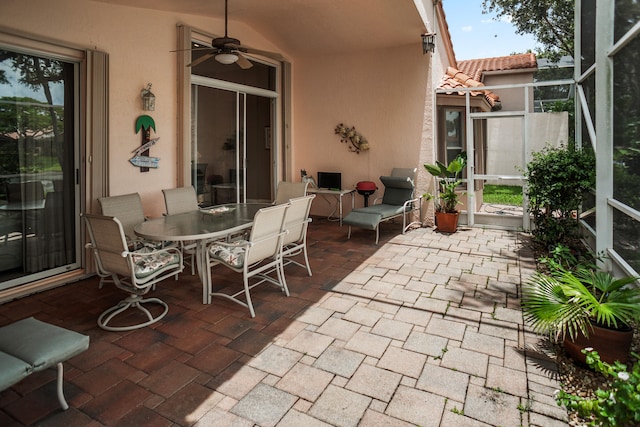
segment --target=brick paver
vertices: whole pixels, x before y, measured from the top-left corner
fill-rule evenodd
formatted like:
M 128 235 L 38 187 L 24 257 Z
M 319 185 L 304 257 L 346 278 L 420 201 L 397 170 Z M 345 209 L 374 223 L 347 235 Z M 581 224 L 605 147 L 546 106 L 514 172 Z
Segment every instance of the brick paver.
M 463 228 L 451 236 L 424 227 L 398 235 L 398 224 L 384 223 L 378 247 L 369 230 L 355 230 L 350 241 L 337 223 L 315 218 L 309 229 L 308 244 L 313 277 L 297 266 L 286 267 L 290 298 L 265 286 L 251 291 L 257 315 L 253 320 L 241 306 L 215 299 L 211 305 L 202 306 L 199 279 L 186 273 L 178 281 L 159 285 L 153 294 L 170 303 L 169 315 L 153 327 L 122 334 L 106 333 L 95 326 L 96 313 L 123 296 L 115 289 L 97 289 L 97 280 L 91 279 L 0 306 L 2 324 L 30 314 L 91 335 L 90 350 L 70 361 L 64 385 L 73 410 L 63 413 L 50 404 L 27 405 L 23 402 L 54 400 L 51 383 L 34 391 L 15 388 L 0 393 L 0 424 L 90 425 L 121 423 L 187 426 L 197 425 L 346 427 L 392 426 L 566 426 L 567 414 L 551 397 L 558 387 L 554 363 L 536 350 L 540 338 L 525 329 L 519 305 L 520 285 L 535 269 L 526 234 L 500 230 Z M 232 286 L 241 279 L 231 273 L 215 270 L 216 282 Z

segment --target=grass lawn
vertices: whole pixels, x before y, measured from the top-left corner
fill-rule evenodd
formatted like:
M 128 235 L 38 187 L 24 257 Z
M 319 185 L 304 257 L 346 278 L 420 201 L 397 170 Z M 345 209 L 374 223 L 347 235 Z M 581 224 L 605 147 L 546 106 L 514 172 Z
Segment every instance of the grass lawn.
M 483 203 L 521 206 L 523 201 L 522 187 L 520 186 L 494 185 L 486 184 L 485 183 L 483 195 Z

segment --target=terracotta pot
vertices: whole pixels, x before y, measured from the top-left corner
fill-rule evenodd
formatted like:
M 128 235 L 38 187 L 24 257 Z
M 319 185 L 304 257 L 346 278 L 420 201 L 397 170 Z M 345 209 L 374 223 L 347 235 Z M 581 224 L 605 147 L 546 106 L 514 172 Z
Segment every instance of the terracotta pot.
M 459 213 L 455 213 L 435 212 L 435 223 L 438 231 L 442 232 L 451 233 L 455 233 L 457 230 L 457 228 Z
M 585 348 L 590 347 L 597 351 L 601 359 L 608 363 L 612 363 L 617 360 L 623 363 L 627 363 L 634 331 L 630 328 L 622 329 L 613 329 L 592 325 L 587 339 L 580 331 L 572 342 L 570 337 L 566 336 L 563 342 L 563 346 L 567 354 L 574 360 L 579 363 L 586 364 L 585 357 L 581 350 Z

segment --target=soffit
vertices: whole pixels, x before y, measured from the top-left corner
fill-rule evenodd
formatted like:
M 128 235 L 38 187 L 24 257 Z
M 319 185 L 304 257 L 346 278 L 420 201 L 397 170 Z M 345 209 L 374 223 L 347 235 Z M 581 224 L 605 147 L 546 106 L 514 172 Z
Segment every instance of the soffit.
M 420 35 L 426 30 L 418 12 L 412 0 L 229 0 L 228 8 L 229 24 L 229 36 L 233 36 L 233 21 L 239 21 L 253 28 L 286 52 L 293 55 L 325 54 L 389 48 L 421 43 Z M 220 18 L 224 18 L 224 0 L 95 0 L 103 3 Z M 211 33 L 223 35 L 225 28 L 211 28 Z

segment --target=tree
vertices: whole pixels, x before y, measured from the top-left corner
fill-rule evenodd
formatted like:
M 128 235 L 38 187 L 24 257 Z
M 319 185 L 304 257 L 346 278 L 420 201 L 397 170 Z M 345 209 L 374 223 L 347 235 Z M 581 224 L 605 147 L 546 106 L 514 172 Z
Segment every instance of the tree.
M 0 62 L 11 68 L 19 77 L 15 80 L 20 84 L 37 92 L 41 89 L 46 101 L 20 97 L 2 97 L 0 104 L 0 135 L 10 136 L 11 132 L 16 133 L 17 140 L 40 136 L 44 133 L 51 132 L 54 136 L 48 152 L 57 158 L 59 163 L 63 164 L 64 146 L 63 142 L 64 130 L 64 107 L 55 106 L 51 89 L 53 84 L 64 82 L 66 73 L 64 62 L 56 60 L 23 54 L 6 50 L 0 50 Z M 0 83 L 12 84 L 7 77 L 5 70 L 1 70 Z
M 0 97 L 0 136 L 4 136 L 8 139 L 24 140 L 30 137 L 39 137 L 48 132 L 52 132 L 52 122 L 48 107 L 44 106 L 42 103 L 35 99 L 27 97 Z M 55 121 L 62 121 L 62 107 L 54 107 L 53 110 L 55 117 Z
M 45 138 L 53 133 L 54 123 L 63 123 L 63 107 L 51 107 L 35 99 L 27 97 L 0 97 L 0 174 L 14 174 L 20 172 L 21 168 L 34 168 L 36 159 L 33 148 L 36 141 L 46 141 L 53 142 L 51 137 Z M 59 155 L 63 148 L 57 148 L 56 144 L 51 144 L 48 152 L 57 156 L 60 163 Z
M 542 50 L 548 52 L 555 60 L 564 55 L 574 56 L 574 0 L 482 0 L 483 13 L 495 12 L 498 18 L 509 18 L 515 27 L 517 34 L 532 34 L 542 46 Z

